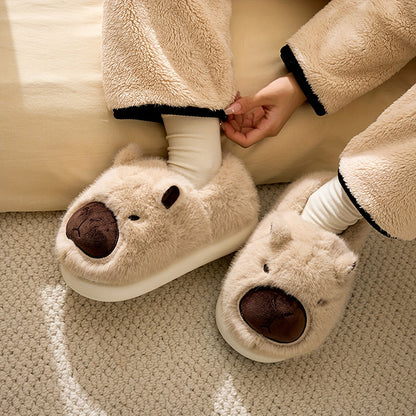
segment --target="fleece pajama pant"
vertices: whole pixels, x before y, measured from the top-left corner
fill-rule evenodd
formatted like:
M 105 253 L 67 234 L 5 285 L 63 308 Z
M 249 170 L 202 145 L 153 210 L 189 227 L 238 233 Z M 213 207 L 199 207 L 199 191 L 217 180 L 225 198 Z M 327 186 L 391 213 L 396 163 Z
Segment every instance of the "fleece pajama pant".
M 103 28 L 103 76 L 106 101 L 116 118 L 127 118 L 161 122 L 161 114 L 172 114 L 225 119 L 224 109 L 233 101 L 236 91 L 233 75 L 230 29 L 231 0 L 105 0 Z M 287 67 L 294 75 L 316 113 L 320 115 L 333 113 L 361 95 L 374 88 L 389 78 L 416 55 L 416 7 L 413 0 L 376 0 L 364 3 L 360 0 L 333 0 L 293 35 L 281 51 L 282 58 Z M 340 156 L 339 180 L 353 203 L 368 222 L 384 235 L 408 240 L 416 238 L 416 86 L 413 86 L 386 110 L 363 132 L 352 139 Z

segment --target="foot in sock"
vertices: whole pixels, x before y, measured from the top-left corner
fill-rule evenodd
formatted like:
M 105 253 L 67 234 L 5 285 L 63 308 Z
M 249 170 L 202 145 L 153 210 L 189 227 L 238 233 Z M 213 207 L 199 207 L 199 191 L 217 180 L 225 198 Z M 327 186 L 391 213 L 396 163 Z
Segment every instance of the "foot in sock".
M 224 280 L 218 301 L 216 315 L 218 328 L 226 341 L 239 353 L 255 361 L 274 362 L 296 357 L 313 351 L 321 346 L 328 335 L 340 320 L 352 290 L 355 266 L 369 227 L 365 220 L 358 221 L 339 235 L 304 219 L 302 213 L 307 202 L 315 192 L 320 196 L 320 190 L 330 179 L 332 174 L 318 173 L 304 176 L 289 186 L 271 210 L 263 219 L 250 237 L 244 248 L 237 254 Z
M 203 188 L 197 189 L 184 177 L 168 167 L 166 160 L 155 158 L 144 158 L 136 145 L 131 145 L 120 151 L 113 165 L 73 201 L 63 218 L 57 237 L 56 250 L 64 279 L 75 291 L 89 298 L 104 301 L 126 300 L 146 293 L 196 268 L 236 250 L 245 242 L 257 223 L 258 204 L 256 187 L 243 163 L 230 153 L 225 156 L 217 173 Z
M 219 119 L 210 117 L 199 117 L 175 115 L 168 114 L 162 116 L 166 132 L 166 136 L 168 143 L 168 164 L 169 168 L 180 174 L 190 181 L 196 188 L 200 188 L 209 182 L 218 171 L 222 162 L 221 141 Z

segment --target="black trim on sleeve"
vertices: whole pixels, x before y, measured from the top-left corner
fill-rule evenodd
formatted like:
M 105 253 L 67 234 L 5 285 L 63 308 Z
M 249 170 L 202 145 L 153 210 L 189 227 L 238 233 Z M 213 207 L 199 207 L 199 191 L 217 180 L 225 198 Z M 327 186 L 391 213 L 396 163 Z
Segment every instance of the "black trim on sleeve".
M 318 96 L 314 92 L 311 87 L 304 73 L 302 68 L 293 53 L 289 45 L 285 45 L 280 51 L 282 59 L 288 71 L 293 73 L 295 78 L 310 104 L 318 116 L 323 116 L 327 113 L 323 105 L 319 100 Z
M 360 206 L 360 205 L 352 194 L 339 170 L 338 171 L 338 179 L 342 187 L 347 195 L 350 199 L 353 204 L 367 222 L 375 229 L 380 233 L 385 236 L 389 238 L 395 239 L 395 237 L 392 237 L 389 233 L 384 230 L 376 223 L 368 212 Z
M 160 105 L 148 104 L 150 105 L 134 106 L 125 108 L 115 109 L 113 111 L 114 117 L 117 119 L 132 119 L 156 122 L 162 123 L 162 114 L 171 114 L 189 116 L 218 118 L 222 121 L 226 121 L 227 117 L 224 110 L 213 110 L 206 108 L 202 108 L 189 106 L 185 107 L 177 107 L 164 105 Z

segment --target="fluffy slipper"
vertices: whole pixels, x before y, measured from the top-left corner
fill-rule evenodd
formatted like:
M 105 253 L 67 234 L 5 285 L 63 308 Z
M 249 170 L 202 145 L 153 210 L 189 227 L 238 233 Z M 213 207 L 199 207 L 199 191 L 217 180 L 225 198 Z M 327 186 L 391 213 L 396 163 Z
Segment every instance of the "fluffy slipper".
M 225 278 L 217 304 L 217 325 L 224 339 L 239 353 L 253 360 L 263 362 L 275 362 L 305 354 L 319 347 L 341 317 L 351 292 L 355 265 L 369 228 L 367 223 L 362 220 L 350 227 L 340 235 L 335 235 L 303 220 L 300 215 L 310 195 L 331 178 L 334 174 L 320 173 L 305 176 L 289 186 L 270 213 L 263 219 L 242 250 L 238 253 Z
M 164 284 L 206 263 L 233 252 L 243 245 L 257 224 L 258 200 L 255 185 L 242 163 L 232 155 L 225 156 L 220 170 L 210 183 L 198 191 L 184 178 L 168 168 L 165 159 L 143 159 L 137 146 L 130 145 L 119 153 L 113 166 L 105 172 L 71 204 L 63 218 L 56 240 L 56 248 L 63 277 L 69 286 L 82 295 L 96 300 L 107 301 L 119 301 L 139 296 Z

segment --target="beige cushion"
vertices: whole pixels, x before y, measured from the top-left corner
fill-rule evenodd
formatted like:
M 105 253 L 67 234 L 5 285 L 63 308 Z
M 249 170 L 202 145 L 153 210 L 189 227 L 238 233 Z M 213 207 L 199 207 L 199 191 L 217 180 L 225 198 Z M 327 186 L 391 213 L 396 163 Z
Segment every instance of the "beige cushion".
M 45 0 L 34 2 L 30 0 L 7 0 L 0 3 L 1 56 L 0 61 L 0 211 L 60 210 L 65 208 L 72 199 L 101 172 L 108 167 L 117 151 L 129 142 L 137 142 L 147 154 L 166 155 L 166 146 L 163 127 L 153 123 L 137 121 L 115 120 L 105 106 L 102 89 L 100 62 L 102 0 L 73 0 L 67 3 Z M 297 111 L 278 137 L 268 139 L 248 149 L 243 149 L 224 138 L 224 147 L 242 157 L 258 184 L 289 181 L 301 173 L 327 168 L 337 170 L 339 154 L 349 139 L 364 129 L 390 104 L 413 84 L 416 62 L 412 61 L 407 67 L 381 87 L 373 91 L 332 116 L 317 117 L 307 104 Z M 278 52 L 287 39 L 326 2 L 319 0 L 300 0 L 293 2 L 282 0 L 239 0 L 233 2 L 234 9 L 232 27 L 235 62 L 236 84 L 243 95 L 253 93 L 285 71 Z

